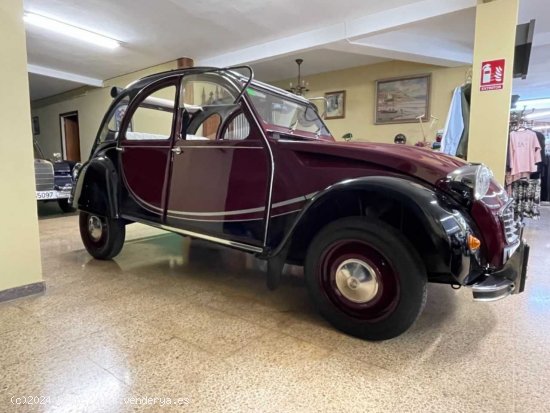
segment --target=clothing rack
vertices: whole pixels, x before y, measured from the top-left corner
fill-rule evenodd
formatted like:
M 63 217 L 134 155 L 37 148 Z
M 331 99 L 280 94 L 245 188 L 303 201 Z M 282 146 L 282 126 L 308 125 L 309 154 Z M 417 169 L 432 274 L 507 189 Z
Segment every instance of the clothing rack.
M 511 111 L 510 116 L 509 131 L 518 130 L 522 128 L 526 129 L 534 126 L 534 121 L 526 119 L 528 115 L 534 112 L 534 109 L 527 111 L 525 106 L 521 111 L 515 110 L 517 111 Z
M 528 218 L 539 219 L 540 213 L 541 192 L 543 196 L 548 197 L 547 179 L 548 169 L 547 160 L 544 154 L 544 140 L 539 139 L 539 135 L 532 129 L 535 123 L 526 116 L 534 111 L 524 109 L 512 111 L 510 115 L 508 157 L 506 179 L 508 193 L 514 201 L 514 210 L 516 217 L 521 219 Z M 545 186 L 542 190 L 541 184 Z

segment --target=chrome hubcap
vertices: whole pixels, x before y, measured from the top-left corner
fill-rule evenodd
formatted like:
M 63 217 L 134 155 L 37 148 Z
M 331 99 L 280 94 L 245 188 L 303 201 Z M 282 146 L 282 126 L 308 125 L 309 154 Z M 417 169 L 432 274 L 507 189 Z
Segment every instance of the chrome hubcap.
M 101 239 L 103 231 L 103 226 L 101 221 L 99 217 L 93 215 L 89 217 L 88 222 L 88 231 L 90 236 L 94 241 L 98 241 Z
M 379 287 L 378 275 L 370 265 L 363 261 L 356 259 L 348 259 L 341 263 L 337 269 L 335 279 L 338 290 L 346 299 L 356 303 L 366 303 L 372 300 L 377 294 Z

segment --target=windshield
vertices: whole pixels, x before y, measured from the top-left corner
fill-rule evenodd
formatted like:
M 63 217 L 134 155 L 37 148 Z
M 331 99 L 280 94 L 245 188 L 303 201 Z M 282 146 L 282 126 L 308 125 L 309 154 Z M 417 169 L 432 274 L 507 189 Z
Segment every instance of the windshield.
M 102 143 L 116 140 L 120 127 L 121 122 L 124 115 L 128 106 L 129 100 L 128 96 L 126 96 L 117 102 L 117 103 L 111 110 L 108 118 L 104 124 L 99 137 L 99 143 Z M 131 124 L 128 129 L 131 130 Z
M 317 135 L 331 135 L 320 118 L 313 106 L 288 99 L 276 94 L 251 88 L 247 88 L 247 93 L 256 110 L 265 123 L 272 125 L 289 129 L 291 131 L 301 131 L 313 133 Z

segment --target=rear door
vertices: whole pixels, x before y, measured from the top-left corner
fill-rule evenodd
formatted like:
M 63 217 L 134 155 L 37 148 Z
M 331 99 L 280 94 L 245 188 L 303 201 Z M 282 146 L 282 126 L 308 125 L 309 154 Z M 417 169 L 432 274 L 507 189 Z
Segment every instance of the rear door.
M 142 219 L 154 222 L 162 223 L 165 206 L 165 197 L 171 154 L 171 147 L 175 129 L 177 92 L 180 77 L 173 77 L 154 84 L 139 92 L 129 106 L 121 127 L 121 133 L 118 146 L 121 177 L 123 184 L 121 196 L 121 212 L 133 218 Z

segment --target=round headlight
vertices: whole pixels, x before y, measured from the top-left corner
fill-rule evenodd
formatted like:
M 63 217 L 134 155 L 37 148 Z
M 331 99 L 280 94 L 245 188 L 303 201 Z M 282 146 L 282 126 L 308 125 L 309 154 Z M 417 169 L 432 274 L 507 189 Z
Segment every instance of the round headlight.
M 479 200 L 485 197 L 489 190 L 493 175 L 492 171 L 484 165 L 477 165 L 469 164 L 455 170 L 447 176 L 450 189 L 462 198 L 466 200 L 471 199 Z
M 476 182 L 475 186 L 474 195 L 475 199 L 479 200 L 483 198 L 487 193 L 489 189 L 493 175 L 492 171 L 487 167 L 483 165 L 480 165 L 476 174 Z

